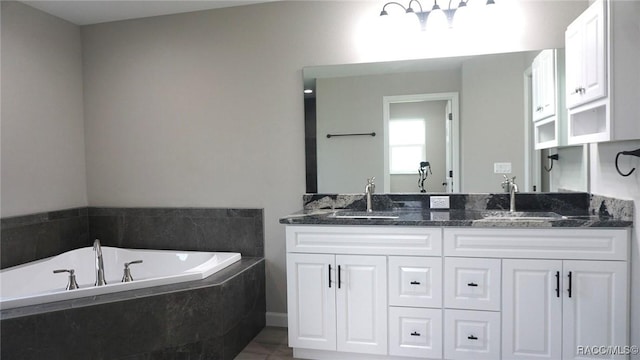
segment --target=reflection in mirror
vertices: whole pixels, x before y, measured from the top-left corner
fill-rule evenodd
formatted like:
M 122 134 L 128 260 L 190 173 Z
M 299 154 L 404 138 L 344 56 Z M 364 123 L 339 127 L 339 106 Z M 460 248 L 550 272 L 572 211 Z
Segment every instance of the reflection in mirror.
M 447 124 L 444 117 L 438 128 L 425 123 L 425 149 L 450 134 L 451 151 L 459 153 L 458 171 L 449 176 L 448 162 L 453 161 L 429 151 L 422 160 L 430 163 L 433 174 L 429 173 L 425 182 L 427 192 L 500 192 L 502 175 L 494 171 L 494 163 L 510 163 L 511 169 L 510 176 L 515 176 L 522 191 L 540 191 L 543 176 L 552 180 L 548 190 L 563 189 L 553 184 L 553 174 L 540 171 L 545 162 L 541 151 L 534 151 L 530 136 L 531 132 L 530 100 L 526 100 L 527 86 L 526 73 L 538 51 L 522 52 L 449 58 L 411 60 L 378 63 L 318 66 L 303 68 L 305 89 L 313 89 L 314 93 L 305 95 L 305 111 L 307 178 L 307 193 L 362 193 L 367 178 L 375 176 L 378 188 L 388 192 L 419 192 L 420 164 L 415 164 L 413 174 L 401 174 L 406 178 L 393 183 L 388 165 L 389 147 L 384 108 L 385 97 L 441 93 L 459 93 L 459 133 L 440 129 Z M 586 172 L 578 171 L 574 174 L 580 179 L 569 190 L 587 191 Z M 583 147 L 571 151 L 572 162 L 578 161 L 579 165 L 572 166 L 573 170 L 584 168 Z M 362 136 L 326 138 L 331 133 L 375 133 L 377 136 Z M 441 139 L 429 141 L 426 134 L 441 134 Z

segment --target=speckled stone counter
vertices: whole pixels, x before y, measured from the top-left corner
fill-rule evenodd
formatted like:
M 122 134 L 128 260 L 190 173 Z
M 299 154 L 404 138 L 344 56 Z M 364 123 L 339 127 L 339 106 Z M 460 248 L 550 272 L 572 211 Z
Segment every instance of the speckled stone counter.
M 633 202 L 584 193 L 522 193 L 516 195 L 516 207 L 522 218 L 509 218 L 509 194 L 450 194 L 450 210 L 435 210 L 429 208 L 429 194 L 374 194 L 373 201 L 374 215 L 389 215 L 394 218 L 343 218 L 339 217 L 345 210 L 356 211 L 365 211 L 365 201 L 362 194 L 313 194 L 304 196 L 304 210 L 279 219 L 281 224 L 340 225 L 384 225 L 450 227 L 594 227 L 608 228 L 615 227 L 628 227 L 633 225 Z M 538 217 L 539 212 L 552 212 L 558 215 L 553 217 Z M 432 194 L 439 196 L 444 194 Z

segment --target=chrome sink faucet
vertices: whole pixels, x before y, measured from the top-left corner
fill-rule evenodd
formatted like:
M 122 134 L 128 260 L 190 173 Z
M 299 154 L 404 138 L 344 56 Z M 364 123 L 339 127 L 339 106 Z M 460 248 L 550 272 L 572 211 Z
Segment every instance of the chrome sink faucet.
M 372 195 L 375 191 L 375 185 L 374 183 L 375 177 L 374 177 L 367 179 L 367 184 L 365 187 L 365 192 L 367 208 L 366 210 L 367 212 L 371 212 L 373 211 L 372 206 Z
M 516 211 L 515 200 L 515 195 L 518 191 L 519 192 L 517 184 L 515 182 L 515 178 L 517 177 L 510 178 L 505 175 L 503 175 L 505 179 L 503 183 L 502 182 L 502 187 L 507 191 L 509 192 L 510 196 L 510 212 L 514 212 Z
M 95 253 L 96 278 L 95 286 L 102 286 L 107 284 L 105 280 L 104 273 L 103 257 L 100 242 L 97 238 L 93 244 L 93 249 Z

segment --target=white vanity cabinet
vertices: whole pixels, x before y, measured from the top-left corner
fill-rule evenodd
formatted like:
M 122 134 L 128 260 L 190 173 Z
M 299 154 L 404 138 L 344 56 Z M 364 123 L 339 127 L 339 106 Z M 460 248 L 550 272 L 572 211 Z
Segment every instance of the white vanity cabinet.
M 287 286 L 289 342 L 296 357 L 322 359 L 374 359 L 378 355 L 384 358 L 391 353 L 400 356 L 442 358 L 441 293 L 441 228 L 362 226 L 287 226 Z
M 502 259 L 502 297 L 501 301 L 502 331 L 502 359 L 583 359 L 578 353 L 578 345 L 607 346 L 625 346 L 628 342 L 628 259 L 629 231 L 624 229 L 468 229 L 444 229 L 444 250 L 445 258 L 450 255 Z
M 547 49 L 542 51 L 537 55 L 532 64 L 532 119 L 534 123 L 534 129 L 535 149 L 541 149 L 566 145 L 566 108 L 564 102 L 564 86 L 565 82 L 564 59 L 564 51 L 560 49 Z
M 595 0 L 590 7 L 568 26 L 565 35 L 566 57 L 566 101 L 569 112 L 568 119 L 568 144 L 576 144 L 605 141 L 636 139 L 640 137 L 640 123 L 636 120 L 640 115 L 640 109 L 637 105 L 637 95 L 640 91 L 640 79 L 637 75 L 637 60 L 640 56 L 640 28 L 636 25 L 640 14 L 640 3 L 636 1 Z
M 298 358 L 339 360 L 462 359 L 584 359 L 579 352 L 580 346 L 628 346 L 629 297 L 628 286 L 629 229 L 623 228 L 502 228 L 379 226 L 288 225 L 287 230 L 287 271 L 289 344 Z
M 503 314 L 503 350 L 505 358 L 520 359 L 579 359 L 588 358 L 577 353 L 578 346 L 586 344 L 623 345 L 627 343 L 627 266 L 623 261 L 503 260 L 504 301 Z
M 380 354 L 387 354 L 387 324 L 386 257 L 380 256 L 336 255 L 318 254 L 290 254 L 287 259 L 288 277 L 288 293 L 289 309 L 297 314 L 297 322 L 289 324 L 290 346 L 324 350 L 334 350 L 359 353 Z

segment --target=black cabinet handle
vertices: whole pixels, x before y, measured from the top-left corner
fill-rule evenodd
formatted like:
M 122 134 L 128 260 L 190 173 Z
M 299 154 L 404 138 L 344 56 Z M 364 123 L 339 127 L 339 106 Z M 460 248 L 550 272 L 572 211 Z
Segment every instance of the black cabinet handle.
M 328 279 L 329 279 L 328 283 L 328 287 L 331 288 L 332 279 L 331 278 L 331 266 L 329 263 L 328 268 Z
M 572 273 L 573 272 L 569 271 L 568 276 L 569 283 L 568 292 L 568 297 L 571 298 L 572 296 Z
M 411 281 L 410 284 L 413 285 L 420 285 L 420 282 L 416 281 Z
M 338 288 L 341 288 L 341 267 L 342 266 L 338 265 Z
M 559 299 L 560 295 L 560 273 L 561 272 L 557 271 L 555 276 L 556 278 L 556 295 Z
M 467 284 L 469 287 L 476 287 L 479 285 L 477 284 L 472 282 Z
M 467 337 L 469 338 L 467 339 L 472 340 L 478 340 L 478 338 L 473 335 L 471 335 Z
M 420 333 L 413 331 L 415 332 L 413 332 L 409 335 L 414 336 L 421 336 Z

